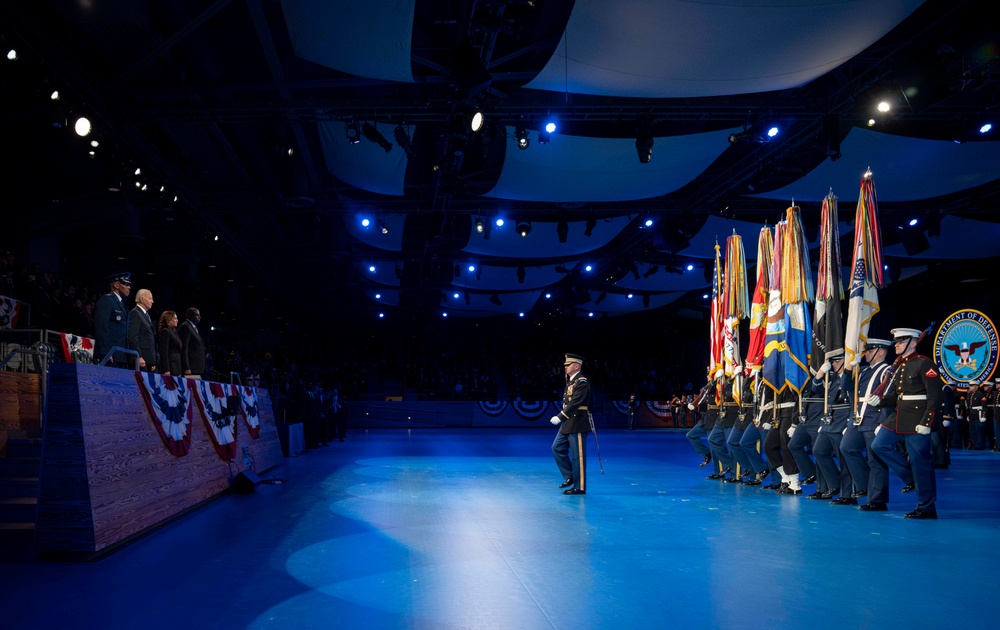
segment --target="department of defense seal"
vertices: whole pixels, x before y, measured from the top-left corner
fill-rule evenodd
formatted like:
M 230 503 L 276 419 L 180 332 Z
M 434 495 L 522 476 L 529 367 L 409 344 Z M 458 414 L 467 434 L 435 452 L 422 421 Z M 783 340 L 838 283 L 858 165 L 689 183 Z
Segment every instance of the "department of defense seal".
M 998 355 L 998 343 L 997 332 L 991 320 L 982 312 L 970 309 L 956 311 L 942 323 L 935 338 L 933 358 L 946 380 L 956 381 L 959 389 L 964 389 L 971 380 L 983 381 L 991 378 L 997 365 Z

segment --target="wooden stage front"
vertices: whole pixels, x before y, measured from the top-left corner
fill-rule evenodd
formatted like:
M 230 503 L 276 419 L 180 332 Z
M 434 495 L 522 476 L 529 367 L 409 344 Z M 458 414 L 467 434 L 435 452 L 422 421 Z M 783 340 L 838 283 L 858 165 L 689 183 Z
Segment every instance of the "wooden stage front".
M 282 454 L 269 395 L 265 389 L 257 389 L 260 438 L 252 439 L 243 420 L 237 422 L 236 456 L 229 462 L 223 460 L 214 447 L 199 410 L 194 409 L 189 453 L 179 457 L 169 452 L 156 429 L 133 371 L 83 364 L 60 364 L 51 366 L 48 410 L 43 438 L 36 543 L 38 552 L 64 552 L 88 554 L 104 551 L 224 492 L 244 467 L 242 454 L 245 445 L 252 459 L 252 470 L 259 473 L 281 464 Z

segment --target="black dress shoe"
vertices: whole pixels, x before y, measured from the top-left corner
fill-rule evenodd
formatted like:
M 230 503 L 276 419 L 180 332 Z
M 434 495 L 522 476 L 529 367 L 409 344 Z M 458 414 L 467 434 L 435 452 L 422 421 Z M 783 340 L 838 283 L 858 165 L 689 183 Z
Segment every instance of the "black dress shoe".
M 826 494 L 821 492 L 817 491 L 805 497 L 808 499 L 813 500 L 826 500 L 830 498 L 824 495 Z
M 856 499 L 847 497 L 841 497 L 830 501 L 830 505 L 857 505 L 858 503 Z
M 742 472 L 739 476 L 740 479 L 744 479 L 752 474 L 752 470 L 747 469 Z
M 858 498 L 867 496 L 868 493 L 866 489 L 861 491 L 852 493 L 850 498 Z
M 713 473 L 713 474 L 706 477 L 706 479 L 713 480 L 723 479 L 724 478 L 724 474 L 720 473 Z
M 769 470 L 765 470 L 756 475 L 756 481 L 761 482 L 770 475 L 770 471 Z
M 786 485 L 778 490 L 777 491 L 778 494 L 795 495 L 800 495 L 803 493 L 801 488 L 796 489 Z
M 735 477 L 729 477 L 727 478 L 725 477 L 721 480 L 725 483 L 738 483 L 739 479 Z
M 839 488 L 835 488 L 823 493 L 823 499 L 831 499 L 841 493 Z
M 578 488 L 569 488 L 562 493 L 565 495 L 585 495 L 587 492 Z
M 711 462 L 712 456 L 710 455 L 706 455 L 700 465 L 700 467 L 703 467 L 707 465 Z
M 780 488 L 781 486 L 782 485 L 776 482 L 763 487 L 764 489 L 771 490 L 776 490 Z
M 938 519 L 936 511 L 926 511 L 917 509 L 904 515 L 906 519 L 907 518 L 921 520 L 927 520 L 929 519 L 934 520 Z
M 874 512 L 877 511 L 887 511 L 887 506 L 885 503 L 875 502 L 870 502 L 859 506 L 859 510 L 862 511 Z
M 912 492 L 915 490 L 915 486 L 912 484 L 905 484 L 901 491 L 903 493 L 907 493 Z
M 744 480 L 740 481 L 740 484 L 744 486 L 757 486 L 761 485 L 761 482 L 756 480 L 757 479 L 746 479 L 748 480 Z
M 799 483 L 802 485 L 809 485 L 815 483 L 816 479 L 816 475 L 811 475 L 804 480 Z
M 563 489 L 571 486 L 575 484 L 573 479 L 566 479 L 563 483 L 559 485 L 559 488 Z

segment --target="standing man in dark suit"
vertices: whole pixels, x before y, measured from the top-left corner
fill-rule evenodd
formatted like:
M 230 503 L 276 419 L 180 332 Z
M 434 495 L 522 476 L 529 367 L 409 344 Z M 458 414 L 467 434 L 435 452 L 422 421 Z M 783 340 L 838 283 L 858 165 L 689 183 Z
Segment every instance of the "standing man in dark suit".
M 182 342 L 182 363 L 183 377 L 201 379 L 206 369 L 206 351 L 204 342 L 198 330 L 197 325 L 201 320 L 200 310 L 194 307 L 186 309 L 186 320 L 179 327 L 178 332 Z
M 128 348 L 139 352 L 139 366 L 142 371 L 152 372 L 156 371 L 157 359 L 157 344 L 155 328 L 149 313 L 154 301 L 151 291 L 147 289 L 141 289 L 137 292 L 135 300 L 136 305 L 129 314 L 128 341 Z
M 567 495 L 586 495 L 586 450 L 587 434 L 591 432 L 591 423 L 589 407 L 591 392 L 590 385 L 586 377 L 581 374 L 584 357 L 573 354 L 566 354 L 564 365 L 566 382 L 562 409 L 558 415 L 552 417 L 550 422 L 560 427 L 557 436 L 552 445 L 555 460 L 564 481 L 560 486 Z M 573 453 L 572 459 L 569 452 Z
M 99 364 L 114 346 L 126 348 L 129 325 L 129 312 L 123 301 L 130 295 L 130 272 L 118 272 L 106 278 L 110 285 L 111 291 L 99 298 L 95 306 L 94 317 L 94 331 L 95 341 L 94 362 Z M 108 360 L 108 365 L 125 368 L 129 367 L 128 355 L 124 353 L 117 353 Z

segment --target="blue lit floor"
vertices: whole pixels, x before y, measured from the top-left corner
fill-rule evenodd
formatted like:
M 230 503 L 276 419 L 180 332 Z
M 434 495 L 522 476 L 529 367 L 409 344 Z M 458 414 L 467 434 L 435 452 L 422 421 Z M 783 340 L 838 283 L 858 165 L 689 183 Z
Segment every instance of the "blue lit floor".
M 998 607 L 994 598 L 1000 577 L 1000 454 L 954 451 L 951 470 L 938 471 L 940 521 L 909 521 L 901 516 L 916 504 L 893 476 L 890 512 L 876 513 L 707 480 L 681 431 L 605 431 L 600 435 L 606 474 L 601 477 L 592 438 L 589 491 L 586 497 L 563 496 L 549 449 L 553 430 L 355 430 L 346 442 L 307 453 L 264 475 L 288 483 L 260 486 L 252 496 L 227 495 L 94 563 L 41 562 L 0 565 L 0 595 L 4 628 L 518 628 L 936 628 L 953 621 L 968 627 L 992 627 Z

